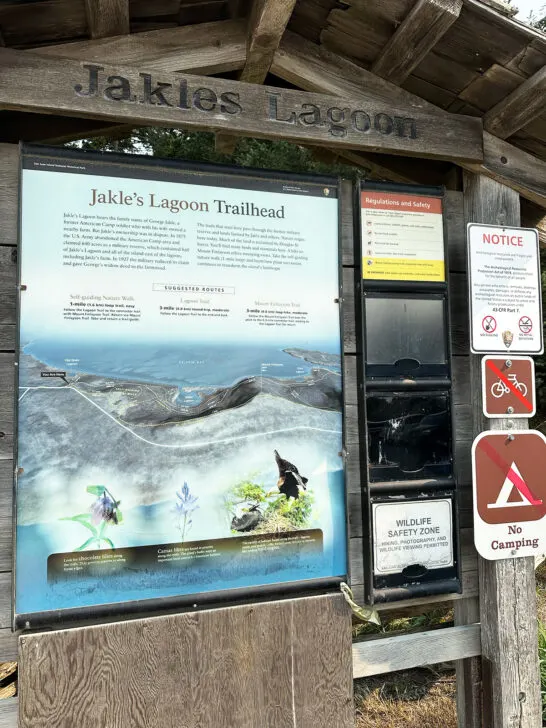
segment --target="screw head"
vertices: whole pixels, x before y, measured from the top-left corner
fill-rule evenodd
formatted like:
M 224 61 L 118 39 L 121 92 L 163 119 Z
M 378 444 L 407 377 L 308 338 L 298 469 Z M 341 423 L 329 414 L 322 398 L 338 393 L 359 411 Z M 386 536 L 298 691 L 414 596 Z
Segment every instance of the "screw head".
M 511 360 L 507 360 L 505 361 L 505 365 L 507 368 L 511 368 L 512 366 L 512 362 Z
M 513 414 L 514 412 L 514 407 L 510 406 L 507 409 L 507 414 Z

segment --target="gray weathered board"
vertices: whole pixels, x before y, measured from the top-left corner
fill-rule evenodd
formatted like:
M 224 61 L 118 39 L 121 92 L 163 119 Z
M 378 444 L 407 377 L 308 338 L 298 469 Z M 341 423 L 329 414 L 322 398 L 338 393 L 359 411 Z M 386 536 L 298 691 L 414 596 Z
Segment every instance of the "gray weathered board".
M 13 403 L 13 377 L 15 326 L 16 243 L 18 151 L 16 145 L 0 145 L 0 660 L 13 658 L 16 653 L 15 639 L 9 631 L 10 615 L 12 489 Z M 455 463 L 460 500 L 461 517 L 463 596 L 476 596 L 478 589 L 476 554 L 473 547 L 471 493 L 470 450 L 472 436 L 469 385 L 470 370 L 468 353 L 465 236 L 463 217 L 462 192 L 447 192 L 445 214 L 446 218 L 449 256 L 454 390 L 456 437 Z M 343 183 L 342 253 L 344 269 L 343 284 L 346 432 L 350 551 L 350 581 L 357 600 L 362 602 L 364 595 L 362 547 L 362 529 L 359 460 L 359 434 L 357 420 L 358 399 L 356 373 L 362 357 L 356 343 L 354 304 L 354 267 L 355 263 L 350 183 Z M 399 612 L 403 609 L 421 612 L 432 602 L 458 600 L 460 595 L 445 595 L 437 597 L 423 597 L 400 603 L 379 605 L 380 610 Z
M 20 643 L 19 686 L 19 728 L 95 728 L 99 725 L 132 728 L 143 725 L 147 728 L 224 728 L 245 727 L 352 728 L 354 721 L 350 610 L 341 594 L 225 608 L 24 636 Z
M 66 59 L 48 58 L 22 51 L 0 48 L 0 108 L 103 119 L 124 123 L 218 130 L 257 137 L 280 136 L 288 140 L 393 153 L 480 163 L 483 159 L 483 129 L 481 119 L 467 116 L 430 114 L 418 104 L 381 101 L 362 90 L 357 100 L 276 88 L 208 77 L 161 74 L 142 68 L 93 64 Z

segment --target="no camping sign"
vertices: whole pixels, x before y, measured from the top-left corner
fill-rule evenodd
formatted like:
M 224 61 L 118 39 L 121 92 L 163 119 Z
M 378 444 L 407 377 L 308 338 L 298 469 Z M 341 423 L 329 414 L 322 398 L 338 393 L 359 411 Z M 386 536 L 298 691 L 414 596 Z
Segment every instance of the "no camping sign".
M 471 349 L 473 353 L 502 353 L 539 354 L 543 353 L 543 337 L 538 233 L 535 229 L 513 228 L 469 223 L 468 228 L 468 254 L 470 309 Z

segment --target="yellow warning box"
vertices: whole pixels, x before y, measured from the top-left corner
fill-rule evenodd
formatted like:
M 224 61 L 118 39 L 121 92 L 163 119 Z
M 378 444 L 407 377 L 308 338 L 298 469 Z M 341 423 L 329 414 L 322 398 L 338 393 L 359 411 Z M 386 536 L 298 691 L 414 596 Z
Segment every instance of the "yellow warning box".
M 364 257 L 362 262 L 363 278 L 377 280 L 391 280 L 410 281 L 414 280 L 423 281 L 445 281 L 445 265 L 443 260 L 430 260 Z

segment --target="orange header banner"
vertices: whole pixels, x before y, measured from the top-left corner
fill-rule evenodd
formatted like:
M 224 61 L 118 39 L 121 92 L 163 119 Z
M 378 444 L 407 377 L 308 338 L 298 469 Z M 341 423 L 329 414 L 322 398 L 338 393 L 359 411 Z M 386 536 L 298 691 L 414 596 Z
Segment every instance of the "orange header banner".
M 404 212 L 418 212 L 438 214 L 442 214 L 442 200 L 438 197 L 431 197 L 418 195 L 393 193 L 381 191 L 363 191 L 361 194 L 361 204 L 362 208 L 371 209 L 399 211 Z

